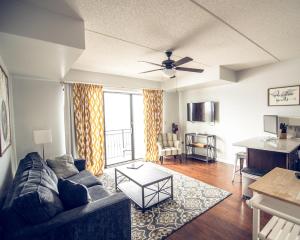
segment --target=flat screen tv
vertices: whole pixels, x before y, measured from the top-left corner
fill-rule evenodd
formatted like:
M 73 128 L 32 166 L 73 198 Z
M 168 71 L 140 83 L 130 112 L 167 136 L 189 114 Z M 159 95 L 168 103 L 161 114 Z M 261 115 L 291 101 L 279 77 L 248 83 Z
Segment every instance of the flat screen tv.
M 214 122 L 215 120 L 215 103 L 213 102 L 200 102 L 196 103 L 188 103 L 187 106 L 187 119 L 188 121 L 197 122 Z

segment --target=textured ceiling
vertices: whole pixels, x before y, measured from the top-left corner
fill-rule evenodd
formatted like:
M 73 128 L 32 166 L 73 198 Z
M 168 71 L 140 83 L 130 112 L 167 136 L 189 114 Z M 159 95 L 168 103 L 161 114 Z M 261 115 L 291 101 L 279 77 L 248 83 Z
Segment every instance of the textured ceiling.
M 299 42 L 300 36 L 300 0 L 215 0 L 194 0 L 223 19 L 251 39 L 266 49 L 281 60 L 284 60 L 300 56 L 300 46 Z
M 165 58 L 163 51 L 170 48 L 174 49 L 175 58 L 188 56 L 196 60 L 185 67 L 206 67 L 218 65 L 223 65 L 235 70 L 239 70 L 300 56 L 300 46 L 298 42 L 300 38 L 300 0 L 205 0 L 143 0 L 65 0 L 64 5 L 66 16 L 76 13 L 85 21 L 86 37 L 86 49 L 72 68 L 78 69 L 122 75 L 155 80 L 163 80 L 161 72 L 141 75 L 137 73 L 148 70 L 154 67 L 137 62 L 142 59 L 159 63 Z M 31 3 L 36 3 L 53 11 L 57 11 L 57 5 L 52 4 L 47 1 L 27 0 Z M 177 73 L 179 78 L 190 77 L 192 73 Z M 60 14 L 64 10 L 60 7 Z

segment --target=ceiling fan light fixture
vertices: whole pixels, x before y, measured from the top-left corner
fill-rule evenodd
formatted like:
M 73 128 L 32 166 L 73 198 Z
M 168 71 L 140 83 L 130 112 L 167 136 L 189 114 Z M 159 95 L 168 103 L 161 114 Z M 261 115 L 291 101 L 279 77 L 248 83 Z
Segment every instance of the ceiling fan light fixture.
M 163 71 L 164 75 L 170 78 L 171 77 L 175 76 L 176 70 L 174 68 L 170 69 L 165 68 L 164 70 L 163 68 Z
M 167 57 L 167 59 L 165 60 L 160 64 L 150 62 L 146 61 L 141 61 L 139 62 L 144 62 L 149 64 L 161 67 L 162 68 L 141 72 L 142 73 L 147 73 L 151 72 L 160 71 L 162 70 L 164 75 L 169 78 L 173 78 L 177 77 L 175 75 L 177 71 L 191 72 L 200 73 L 201 73 L 205 70 L 198 68 L 194 68 L 182 67 L 180 66 L 189 62 L 193 61 L 193 59 L 189 57 L 184 57 L 176 61 L 175 61 L 170 58 L 172 54 L 172 52 L 173 51 L 169 50 L 165 52 Z

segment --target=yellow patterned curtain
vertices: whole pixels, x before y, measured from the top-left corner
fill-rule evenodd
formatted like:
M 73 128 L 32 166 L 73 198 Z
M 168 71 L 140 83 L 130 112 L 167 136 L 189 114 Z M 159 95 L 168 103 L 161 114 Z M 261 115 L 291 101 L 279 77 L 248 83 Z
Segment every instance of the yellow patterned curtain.
M 74 118 L 77 150 L 80 157 L 87 160 L 87 168 L 95 175 L 100 175 L 103 173 L 104 157 L 104 124 L 103 101 L 103 90 L 102 86 L 97 85 L 83 84 L 73 84 Z
M 144 108 L 144 127 L 145 125 L 144 133 L 145 137 L 146 157 L 146 161 L 154 162 L 158 161 L 158 152 L 157 141 L 158 135 L 162 130 L 162 123 L 163 123 L 162 119 L 163 97 L 163 90 L 143 90 Z

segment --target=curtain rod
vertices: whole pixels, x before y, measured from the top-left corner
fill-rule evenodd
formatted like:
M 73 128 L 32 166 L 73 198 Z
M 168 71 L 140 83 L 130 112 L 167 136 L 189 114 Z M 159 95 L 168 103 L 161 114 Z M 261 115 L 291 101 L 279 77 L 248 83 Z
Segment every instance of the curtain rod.
M 143 88 L 132 88 L 121 86 L 117 86 L 104 84 L 98 83 L 83 82 L 77 81 L 60 81 L 61 84 L 77 84 L 75 83 L 83 84 L 96 85 L 100 85 L 104 87 L 105 88 L 118 89 L 129 90 L 133 91 L 134 90 L 140 91 L 144 89 L 157 90 L 161 90 L 163 89 L 147 87 Z

